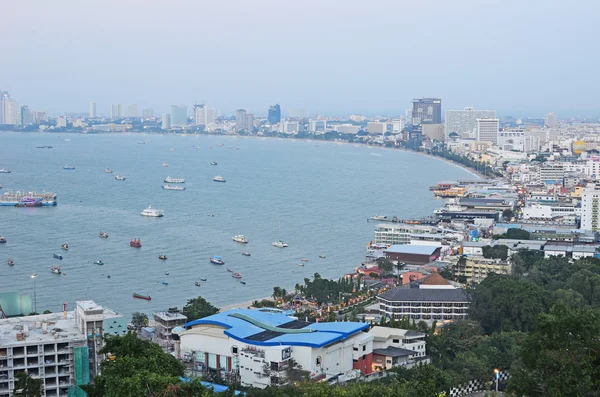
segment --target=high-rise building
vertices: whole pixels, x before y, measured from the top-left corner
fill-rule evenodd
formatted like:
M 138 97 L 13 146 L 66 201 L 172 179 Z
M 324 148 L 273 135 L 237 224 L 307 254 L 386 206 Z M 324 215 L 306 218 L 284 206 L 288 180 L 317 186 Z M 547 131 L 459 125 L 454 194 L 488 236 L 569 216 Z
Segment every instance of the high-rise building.
M 495 118 L 489 118 L 487 119 L 477 119 L 477 132 L 476 137 L 477 141 L 490 142 L 497 146 L 498 141 L 499 125 L 499 120 Z
M 215 116 L 215 112 L 213 108 L 206 108 L 206 123 L 209 124 L 214 122 Z
M 163 130 L 167 130 L 171 128 L 171 118 L 170 114 L 166 113 L 163 113 L 161 119 L 161 127 Z
M 139 117 L 138 110 L 138 105 L 136 104 L 130 104 L 127 106 L 127 110 L 125 116 L 126 117 L 131 118 L 135 118 Z
M 4 99 L 5 95 L 8 95 L 8 93 L 1 90 L 0 91 L 0 125 L 3 124 L 4 124 Z
M 437 98 L 422 98 L 413 100 L 412 121 L 412 125 L 433 124 L 441 124 L 441 99 Z
M 89 118 L 96 118 L 96 102 L 92 102 L 94 101 L 90 102 Z
M 113 119 L 119 119 L 125 117 L 124 110 L 124 105 L 122 104 L 112 104 L 111 107 L 110 118 Z
M 445 114 L 445 133 L 447 138 L 450 133 L 455 133 L 459 135 L 467 133 L 473 138 L 477 127 L 477 119 L 496 119 L 496 110 L 476 110 L 471 107 L 466 107 L 462 110 L 447 110 Z
M 599 224 L 600 216 L 600 185 L 592 184 L 588 184 L 582 192 L 581 211 L 581 229 L 586 230 L 590 230 L 596 232 L 600 231 L 600 222 Z
M 171 105 L 170 118 L 171 116 L 171 126 L 183 126 L 187 125 L 187 105 Z
M 254 114 L 247 113 L 246 118 L 246 128 L 248 132 L 253 132 L 254 130 Z
M 387 124 L 382 122 L 374 121 L 372 122 L 368 122 L 367 125 L 367 131 L 371 134 L 384 134 L 387 130 Z
M 275 124 L 280 122 L 281 120 L 281 111 L 280 106 L 281 105 L 277 104 L 270 107 L 268 111 L 268 122 L 271 124 Z
M 32 112 L 30 111 L 27 105 L 23 105 L 22 107 L 21 105 L 20 118 L 20 124 L 23 125 L 28 125 L 33 124 L 34 121 Z
M 194 125 L 201 126 L 205 126 L 207 123 L 207 109 L 205 105 L 203 104 L 196 104 L 193 109 L 193 113 Z
M 247 114 L 246 110 L 242 109 L 238 109 L 236 112 L 236 131 L 238 131 L 243 130 L 247 128 Z
M 326 120 L 309 120 L 308 127 L 308 131 L 310 132 L 314 132 L 325 131 L 325 130 L 327 126 Z
M 292 118 L 304 118 L 308 117 L 308 112 L 307 108 L 291 108 L 289 112 L 289 117 Z
M 144 108 L 142 112 L 143 118 L 146 119 L 154 117 L 154 112 L 152 108 Z
M 545 115 L 544 122 L 545 126 L 552 128 L 557 126 L 557 117 L 555 113 L 551 112 L 549 112 L 549 113 Z

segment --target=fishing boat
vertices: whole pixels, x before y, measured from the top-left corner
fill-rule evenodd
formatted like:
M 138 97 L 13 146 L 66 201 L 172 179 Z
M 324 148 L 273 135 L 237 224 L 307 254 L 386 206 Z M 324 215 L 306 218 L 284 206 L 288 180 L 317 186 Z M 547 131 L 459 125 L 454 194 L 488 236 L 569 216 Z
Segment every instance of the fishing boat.
M 195 284 L 198 288 L 199 287 L 201 286 L 200 282 L 196 281 L 195 280 Z
M 93 262 L 93 264 L 100 265 L 104 265 L 103 261 L 99 260 L 97 260 Z
M 131 247 L 141 248 L 142 246 L 141 240 L 138 238 L 136 239 L 130 239 L 130 243 L 129 243 Z
M 203 277 L 199 279 L 202 281 L 207 281 L 207 279 Z
M 243 235 L 237 235 L 233 237 L 233 241 L 244 244 L 248 243 L 248 242 L 247 238 Z
M 56 274 L 61 274 L 61 271 L 60 266 L 54 266 L 50 268 L 51 272 L 51 273 Z
M 107 232 L 105 230 L 104 232 L 100 232 L 99 235 L 100 238 L 104 238 L 105 239 L 109 237 Z
M 168 167 L 168 163 L 163 162 L 162 165 L 162 167 Z
M 242 277 L 241 273 L 236 272 L 232 272 L 232 276 L 231 274 L 232 277 L 237 279 L 241 279 Z
M 165 215 L 164 214 L 163 210 L 154 208 L 152 208 L 150 204 L 149 206 L 140 213 L 142 216 L 153 217 L 162 217 Z
M 224 178 L 222 176 L 218 175 L 213 178 L 213 181 L 218 182 L 226 182 Z
M 0 235 L 0 243 L 6 243 L 7 241 L 8 240 L 4 237 Z
M 123 181 L 126 180 L 126 177 L 122 175 L 118 174 L 115 177 L 116 181 L 117 180 Z
M 277 241 L 272 243 L 272 246 L 280 248 L 283 248 L 288 247 L 288 244 L 282 241 L 283 240 L 279 240 Z
M 242 255 L 246 256 L 250 256 L 252 255 L 248 252 L 243 252 Z
M 210 164 L 214 166 L 218 165 L 217 162 L 211 161 L 211 163 Z
M 220 256 L 211 256 L 210 258 L 210 262 L 214 264 L 220 265 L 224 265 L 225 263 Z
M 168 257 L 164 254 L 161 254 L 157 257 L 162 260 L 166 260 L 167 258 Z
M 326 258 L 326 256 L 324 255 L 319 255 L 319 258 Z
M 53 253 L 53 257 L 56 259 L 62 260 L 63 258 L 63 256 L 62 255 L 54 254 Z
M 185 187 L 175 184 L 176 185 L 166 184 L 161 187 L 165 190 L 185 191 Z
M 169 176 L 164 179 L 165 184 L 166 183 L 177 183 L 175 184 L 181 183 L 185 183 L 185 179 L 183 178 L 175 177 L 171 177 Z
M 61 245 L 61 249 L 69 251 L 67 250 L 69 250 L 69 246 L 67 242 L 66 242 Z
M 0 173 L 11 173 L 11 171 L 7 169 L 3 168 L 1 170 L 0 168 Z
M 133 298 L 141 299 L 150 301 L 152 296 L 146 295 L 139 294 L 134 292 L 133 294 Z
M 10 266 L 14 266 L 14 261 L 12 259 L 8 259 L 7 262 L 8 265 Z
M 65 170 L 75 170 L 75 166 L 64 165 L 63 168 Z
M 107 168 L 103 171 L 106 173 L 113 173 L 113 170 L 109 168 Z

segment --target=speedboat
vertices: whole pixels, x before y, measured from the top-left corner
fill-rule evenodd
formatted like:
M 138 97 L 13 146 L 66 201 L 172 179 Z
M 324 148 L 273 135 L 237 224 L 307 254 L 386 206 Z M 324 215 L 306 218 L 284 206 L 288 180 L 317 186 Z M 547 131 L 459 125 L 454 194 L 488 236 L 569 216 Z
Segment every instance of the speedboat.
M 64 165 L 63 168 L 65 170 L 75 170 L 75 166 Z
M 131 247 L 141 248 L 142 246 L 141 240 L 139 238 L 137 239 L 130 239 L 130 243 L 129 243 Z
M 199 287 L 201 286 L 200 282 L 196 281 L 195 280 L 195 284 L 198 288 Z
M 248 242 L 247 238 L 243 235 L 237 235 L 232 238 L 235 242 L 246 244 L 247 242 L 248 244 Z
M 207 279 L 203 277 L 199 279 L 202 281 L 207 281 Z
M 54 267 L 50 267 L 52 268 L 50 269 L 53 274 L 61 274 L 61 271 L 60 266 L 52 266 Z
M 242 255 L 246 256 L 250 256 L 252 255 L 248 252 L 243 252 Z
M 63 258 L 63 256 L 62 255 L 54 254 L 53 253 L 53 257 L 56 259 L 62 260 Z
M 114 170 L 107 168 L 103 171 L 106 173 L 113 173 L 113 171 Z
M 3 169 L 0 169 L 0 173 L 11 173 L 11 171 L 5 168 L 1 168 Z
M 0 243 L 6 243 L 7 241 L 8 240 L 4 237 L 0 235 Z
M 231 274 L 232 277 L 237 279 L 241 279 L 242 277 L 241 273 L 236 272 L 232 272 L 232 276 Z
M 211 165 L 216 166 L 217 164 L 217 162 L 211 161 Z
M 116 181 L 117 180 L 123 181 L 126 180 L 126 177 L 119 174 L 118 173 L 115 177 Z
M 100 232 L 99 235 L 100 238 L 104 238 L 105 239 L 109 237 L 107 232 Z
M 218 175 L 213 178 L 213 181 L 218 182 L 226 182 L 224 178 L 221 176 Z
M 280 240 L 277 241 L 272 243 L 272 246 L 280 248 L 283 248 L 288 247 L 288 244 Z
M 163 168 L 164 167 L 168 167 L 168 163 L 162 163 Z
M 66 242 L 61 245 L 61 249 L 69 251 L 67 250 L 69 250 L 69 246 L 67 242 Z
M 184 191 L 185 189 L 186 188 L 179 185 L 174 185 L 166 184 L 161 187 L 165 190 L 169 190 Z
M 224 265 L 225 263 L 220 256 L 211 256 L 210 258 L 210 262 L 214 264 L 220 265 Z
M 14 261 L 12 259 L 8 259 L 7 262 L 8 265 L 10 266 L 14 266 Z
M 166 183 L 185 183 L 185 179 L 184 178 L 172 177 L 169 176 L 164 179 L 165 184 Z
M 104 265 L 103 261 L 99 260 L 95 261 L 94 260 L 93 264 L 100 265 Z
M 150 204 L 148 207 L 149 208 L 144 209 L 141 213 L 142 216 L 153 217 L 162 217 L 165 215 L 164 214 L 163 210 L 152 208 Z
M 167 258 L 168 257 L 164 254 L 161 254 L 157 257 L 162 260 L 166 260 Z
M 306 265 L 303 263 L 297 263 L 297 266 L 303 267 Z

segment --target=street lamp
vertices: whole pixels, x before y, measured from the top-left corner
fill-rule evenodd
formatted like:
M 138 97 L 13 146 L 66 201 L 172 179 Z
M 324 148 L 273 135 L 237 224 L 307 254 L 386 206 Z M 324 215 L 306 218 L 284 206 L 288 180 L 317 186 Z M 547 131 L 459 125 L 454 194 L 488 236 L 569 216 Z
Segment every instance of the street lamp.
M 496 368 L 497 369 L 494 369 L 496 384 L 496 393 L 498 393 L 499 382 L 500 374 L 500 370 Z
M 37 276 L 37 273 L 33 273 L 30 277 L 33 279 L 34 293 L 34 313 L 38 314 L 37 313 L 37 307 L 36 290 L 36 285 L 35 281 Z

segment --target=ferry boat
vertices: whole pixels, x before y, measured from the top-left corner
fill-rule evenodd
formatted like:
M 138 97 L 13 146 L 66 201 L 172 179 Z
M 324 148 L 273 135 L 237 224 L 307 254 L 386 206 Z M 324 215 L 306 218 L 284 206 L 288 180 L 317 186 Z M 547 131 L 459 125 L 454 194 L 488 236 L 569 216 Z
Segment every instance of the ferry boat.
M 133 294 L 133 298 L 139 299 L 146 300 L 150 301 L 152 296 L 139 294 L 134 292 Z
M 4 237 L 0 235 L 0 243 L 6 243 L 7 241 L 8 240 Z
M 103 171 L 106 173 L 113 173 L 113 171 L 114 170 L 107 168 Z
M 169 176 L 164 179 L 165 184 L 166 183 L 185 183 L 185 179 L 184 178 L 172 177 Z
M 218 175 L 213 178 L 213 181 L 218 182 L 226 182 L 224 178 L 223 177 Z
M 104 238 L 105 239 L 109 237 L 108 233 L 104 231 L 105 232 L 100 232 L 99 235 L 100 238 Z
M 211 163 L 210 164 L 214 166 L 218 165 L 217 162 L 211 161 Z
M 210 262 L 214 264 L 220 265 L 224 265 L 225 263 L 220 256 L 211 256 L 210 258 Z
M 51 272 L 51 273 L 56 274 L 61 274 L 61 270 L 60 266 L 54 266 L 50 268 Z
M 100 265 L 104 265 L 103 261 L 99 260 L 95 261 L 94 260 L 93 264 Z
M 69 246 L 67 242 L 66 242 L 61 245 L 61 249 L 69 251 L 67 250 L 69 250 Z
M 164 254 L 159 254 L 158 258 L 161 260 L 166 260 L 167 258 L 168 257 Z
M 118 174 L 115 177 L 116 181 L 117 180 L 123 181 L 126 180 L 126 177 L 122 175 Z
M 252 255 L 248 252 L 243 252 L 242 255 L 246 256 L 250 256 Z
M 75 166 L 64 165 L 63 168 L 65 170 L 75 170 Z
M 0 168 L 0 173 L 11 173 L 11 171 L 7 169 L 3 168 L 1 170 Z
M 149 207 L 143 210 L 141 213 L 142 216 L 153 217 L 162 217 L 165 215 L 164 214 L 163 210 L 152 208 L 150 204 Z
M 8 259 L 7 262 L 8 265 L 10 266 L 14 266 L 14 261 L 12 259 Z
M 272 243 L 272 246 L 280 248 L 283 248 L 288 247 L 288 244 L 280 240 L 277 241 Z
M 168 163 L 163 162 L 162 165 L 162 167 L 168 167 Z
M 242 277 L 241 273 L 236 272 L 232 272 L 232 276 L 231 274 L 232 277 L 237 279 L 241 279 Z
M 184 191 L 185 189 L 186 188 L 179 185 L 174 185 L 166 184 L 161 187 L 165 190 L 169 190 Z
M 57 198 L 56 194 L 49 192 L 35 193 L 37 192 L 23 192 L 19 191 L 13 192 L 9 191 L 0 196 L 0 206 L 29 207 L 53 206 L 57 206 Z
M 248 243 L 248 242 L 247 238 L 243 235 L 237 235 L 232 237 L 233 241 L 244 244 Z
M 142 247 L 142 244 L 140 239 L 138 237 L 137 239 L 133 238 L 135 239 L 130 239 L 130 241 L 129 243 L 131 247 L 140 248 Z
M 62 255 L 54 254 L 53 255 L 54 258 L 59 260 L 63 260 L 63 256 Z

